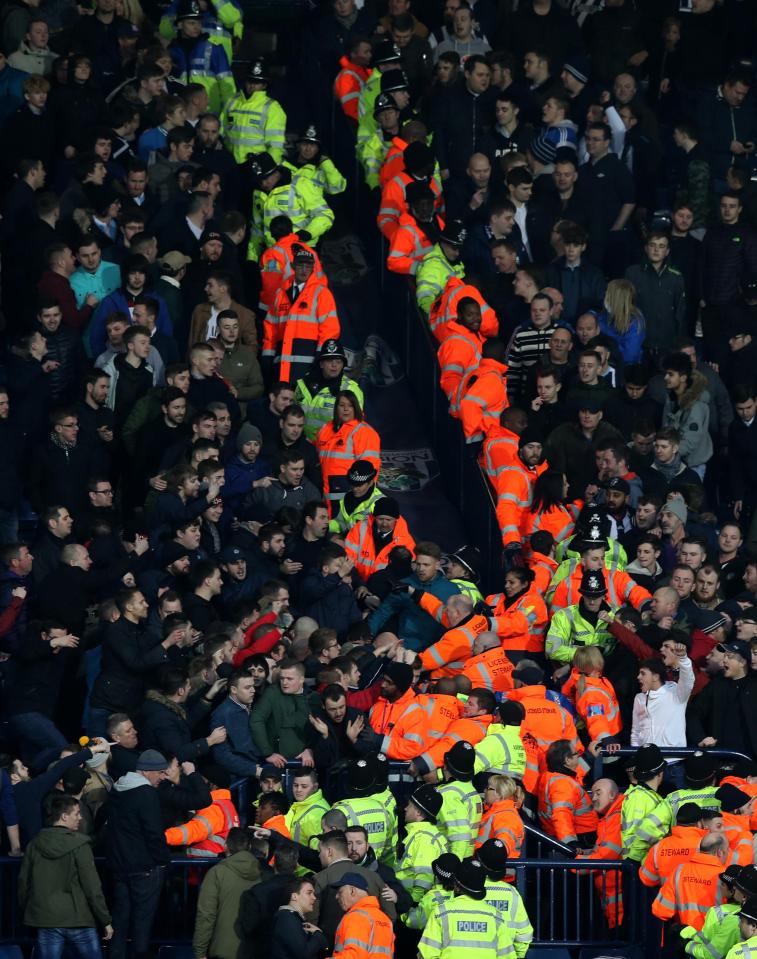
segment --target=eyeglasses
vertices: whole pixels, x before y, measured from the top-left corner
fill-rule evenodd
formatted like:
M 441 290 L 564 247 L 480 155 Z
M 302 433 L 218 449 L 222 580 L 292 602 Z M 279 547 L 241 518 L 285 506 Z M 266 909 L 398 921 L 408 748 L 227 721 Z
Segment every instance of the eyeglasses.
M 91 492 L 101 495 L 113 495 L 113 488 L 107 488 L 105 489 L 97 489 Z

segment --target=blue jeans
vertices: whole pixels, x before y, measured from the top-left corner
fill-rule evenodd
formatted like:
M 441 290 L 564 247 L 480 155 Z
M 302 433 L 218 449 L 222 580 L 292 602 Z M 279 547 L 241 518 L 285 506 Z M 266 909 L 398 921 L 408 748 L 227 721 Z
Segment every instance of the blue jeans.
M 9 725 L 20 742 L 20 749 L 23 760 L 36 771 L 44 770 L 53 760 L 57 759 L 62 749 L 68 741 L 58 729 L 50 718 L 39 712 L 29 712 L 9 716 Z
M 114 876 L 112 911 L 112 920 L 114 932 L 110 945 L 110 959 L 125 959 L 127 938 L 131 935 L 132 943 L 132 952 L 135 957 L 141 957 L 148 953 L 153 922 L 158 907 L 165 874 L 165 867 L 157 866 L 147 872 L 134 874 Z
M 97 930 L 89 927 L 69 928 L 58 927 L 38 929 L 38 937 L 35 952 L 36 959 L 61 959 L 65 947 L 69 953 L 73 952 L 84 959 L 102 959 L 102 954 L 99 936 Z

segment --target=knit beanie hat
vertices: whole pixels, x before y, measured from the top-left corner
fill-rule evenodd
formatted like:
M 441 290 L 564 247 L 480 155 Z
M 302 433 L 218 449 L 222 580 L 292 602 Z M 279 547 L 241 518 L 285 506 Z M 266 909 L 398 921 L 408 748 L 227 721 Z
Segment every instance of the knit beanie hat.
M 262 447 L 262 435 L 259 428 L 250 423 L 244 423 L 239 430 L 236 441 L 237 451 L 241 450 L 245 443 L 252 441 L 257 441 Z

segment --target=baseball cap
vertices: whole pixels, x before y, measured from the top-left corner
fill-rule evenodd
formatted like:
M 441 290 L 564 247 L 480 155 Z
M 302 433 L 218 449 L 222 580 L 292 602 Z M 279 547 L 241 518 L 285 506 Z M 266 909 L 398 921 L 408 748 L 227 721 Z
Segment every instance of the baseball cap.
M 343 874 L 341 878 L 335 882 L 331 883 L 331 887 L 336 889 L 348 886 L 353 886 L 367 892 L 368 890 L 368 883 L 366 878 L 359 873 L 350 871 Z
M 178 251 L 169 251 L 158 259 L 158 265 L 167 267 L 173 271 L 177 271 L 188 265 L 192 262 L 191 258 Z

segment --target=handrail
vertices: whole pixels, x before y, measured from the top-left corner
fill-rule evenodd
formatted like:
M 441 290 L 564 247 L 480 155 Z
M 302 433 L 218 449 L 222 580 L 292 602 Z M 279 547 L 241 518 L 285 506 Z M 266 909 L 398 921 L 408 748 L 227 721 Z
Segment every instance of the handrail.
M 572 858 L 575 855 L 573 849 L 555 838 L 549 835 L 523 818 L 524 832 L 541 843 L 543 843 L 551 847 L 556 851 L 563 853 Z
M 698 754 L 704 753 L 713 757 L 740 760 L 752 760 L 749 756 L 738 751 L 715 747 L 660 747 L 663 758 L 685 758 Z M 598 754 L 595 759 L 593 770 L 594 779 L 601 778 L 604 767 L 604 762 L 615 757 L 629 757 L 636 754 L 638 747 L 617 747 L 611 752 L 599 747 Z

